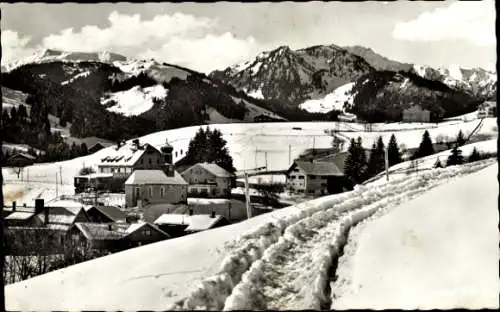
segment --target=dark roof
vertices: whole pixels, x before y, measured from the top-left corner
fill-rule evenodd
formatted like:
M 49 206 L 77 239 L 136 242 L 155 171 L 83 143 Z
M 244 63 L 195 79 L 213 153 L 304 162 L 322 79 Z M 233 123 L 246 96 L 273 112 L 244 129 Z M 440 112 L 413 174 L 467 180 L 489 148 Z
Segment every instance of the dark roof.
M 126 236 L 127 233 L 122 229 L 110 224 L 88 223 L 76 223 L 75 225 L 86 238 L 90 240 L 118 240 Z
M 18 153 L 10 157 L 10 159 L 21 156 L 21 157 L 31 160 L 36 160 L 36 157 L 33 156 L 29 154 L 25 153 Z
M 118 208 L 114 206 L 93 206 L 87 210 L 93 209 L 97 210 L 115 222 L 124 221 L 126 220 L 126 214 Z
M 302 169 L 307 175 L 328 176 L 344 176 L 343 172 L 337 166 L 334 162 L 320 161 L 295 161 L 292 165 L 289 170 L 296 166 Z

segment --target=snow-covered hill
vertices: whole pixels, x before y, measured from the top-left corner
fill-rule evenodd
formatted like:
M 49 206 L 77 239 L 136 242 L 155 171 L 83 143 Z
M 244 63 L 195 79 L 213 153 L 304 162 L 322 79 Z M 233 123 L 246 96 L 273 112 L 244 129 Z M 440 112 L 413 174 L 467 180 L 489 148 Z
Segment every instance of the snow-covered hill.
M 385 210 L 364 221 L 352 230 L 337 270 L 338 279 L 332 283 L 332 310 L 353 309 L 459 309 L 495 309 L 499 308 L 498 294 L 500 289 L 498 262 L 499 254 L 498 242 L 499 238 L 498 228 L 499 216 L 497 208 L 499 191 L 497 181 L 498 163 L 485 169 L 431 190 L 420 197 L 406 204 Z
M 331 93 L 327 94 L 324 98 L 320 99 L 316 99 L 308 100 L 298 106 L 300 108 L 309 112 L 318 113 L 327 113 L 333 110 L 340 111 L 344 111 L 344 107 L 349 107 L 353 105 L 355 94 L 352 94 L 352 89 L 355 83 L 348 83 L 348 84 L 341 86 L 336 89 Z
M 168 91 L 160 84 L 154 86 L 143 88 L 137 86 L 125 91 L 118 92 L 107 95 L 101 99 L 101 103 L 106 106 L 108 111 L 118 113 L 125 116 L 136 116 L 148 111 L 152 108 L 154 104 L 153 99 L 162 99 L 167 97 Z
M 244 222 L 132 249 L 72 266 L 18 283 L 6 286 L 6 309 L 11 310 L 165 310 L 176 309 L 189 310 L 196 309 L 213 310 L 320 309 L 330 303 L 328 296 L 329 271 L 343 246 L 350 228 L 378 211 L 389 209 L 418 196 L 433 188 L 442 196 L 432 201 L 447 201 L 454 193 L 437 191 L 466 179 L 459 177 L 482 169 L 473 180 L 467 181 L 472 188 L 482 188 L 482 183 L 475 182 L 494 178 L 498 166 L 491 166 L 492 161 L 485 161 L 463 166 L 437 170 L 431 173 L 390 182 L 386 185 L 374 187 L 361 187 L 351 192 L 325 197 L 255 217 Z M 474 285 L 484 287 L 499 274 L 491 274 L 498 269 L 496 258 L 488 254 L 488 262 L 479 261 L 477 257 L 467 257 L 474 267 L 484 264 L 488 270 Z M 496 305 L 498 289 L 493 289 L 494 296 L 482 296 L 482 304 L 488 306 Z M 496 192 L 484 192 L 486 208 L 493 204 Z M 486 220 L 487 216 L 476 215 L 477 211 L 468 207 L 478 224 L 485 224 L 480 220 Z M 496 256 L 498 251 L 496 238 L 485 240 L 493 243 Z M 461 302 L 450 302 L 463 307 L 477 306 Z M 460 273 L 469 271 L 467 267 L 455 266 Z M 480 233 L 493 235 L 489 227 Z M 449 288 L 451 292 L 460 293 L 460 288 Z M 448 244 L 441 235 L 434 238 Z M 404 285 L 408 291 L 415 285 Z M 473 191 L 474 197 L 484 193 Z M 453 258 L 457 262 L 463 258 Z M 471 195 L 470 202 L 475 202 Z M 450 215 L 440 214 L 445 218 Z M 388 292 L 394 294 L 396 290 Z

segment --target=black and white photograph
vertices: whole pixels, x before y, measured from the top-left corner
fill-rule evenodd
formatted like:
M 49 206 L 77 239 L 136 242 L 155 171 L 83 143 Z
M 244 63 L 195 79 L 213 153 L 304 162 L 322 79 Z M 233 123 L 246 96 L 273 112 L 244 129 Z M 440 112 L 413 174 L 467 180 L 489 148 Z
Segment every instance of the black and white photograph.
M 0 225 L 2 289 L 0 311 L 186 311 L 405 309 L 499 309 L 500 277 L 497 83 L 496 1 L 438 1 L 223 2 L 1 3 Z

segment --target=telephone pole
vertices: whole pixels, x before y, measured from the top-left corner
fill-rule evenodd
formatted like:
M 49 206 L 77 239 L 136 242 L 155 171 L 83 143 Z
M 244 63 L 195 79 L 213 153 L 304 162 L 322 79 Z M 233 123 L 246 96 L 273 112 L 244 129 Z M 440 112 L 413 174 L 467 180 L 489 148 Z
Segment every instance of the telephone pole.
M 388 170 L 389 166 L 388 155 L 388 145 L 385 149 L 385 170 L 386 180 L 389 181 L 389 174 Z
M 289 155 L 289 162 L 288 163 L 290 166 L 291 162 L 291 144 L 289 144 L 289 151 L 288 155 L 289 153 L 288 157 Z
M 265 165 L 266 171 L 268 167 L 267 156 L 267 152 L 265 152 Z
M 56 188 L 56 200 L 58 197 L 58 178 L 57 171 L 55 174 L 56 182 L 55 184 Z
M 248 174 L 249 173 L 245 172 L 245 189 L 246 205 L 247 217 L 249 220 L 252 216 L 251 206 L 250 204 L 249 185 L 248 178 Z
M 60 181 L 61 187 L 62 185 L 62 166 L 59 166 Z

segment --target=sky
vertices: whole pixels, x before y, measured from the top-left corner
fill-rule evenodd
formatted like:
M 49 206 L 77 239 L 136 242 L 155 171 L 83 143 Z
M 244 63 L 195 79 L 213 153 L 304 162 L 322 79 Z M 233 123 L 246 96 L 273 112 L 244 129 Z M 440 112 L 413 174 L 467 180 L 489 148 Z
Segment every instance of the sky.
M 154 58 L 160 61 L 176 64 L 206 73 L 252 59 L 259 53 L 285 45 L 295 49 L 322 44 L 334 44 L 342 46 L 362 45 L 391 59 L 403 62 L 445 67 L 456 64 L 466 68 L 479 67 L 496 71 L 495 7 L 493 0 L 477 1 L 460 1 L 330 2 L 232 3 L 228 2 L 202 3 L 111 3 L 88 4 L 68 3 L 57 4 L 37 3 L 1 4 L 2 14 L 1 26 L 2 64 L 30 55 L 43 48 L 81 52 L 108 51 L 118 53 L 131 58 Z

